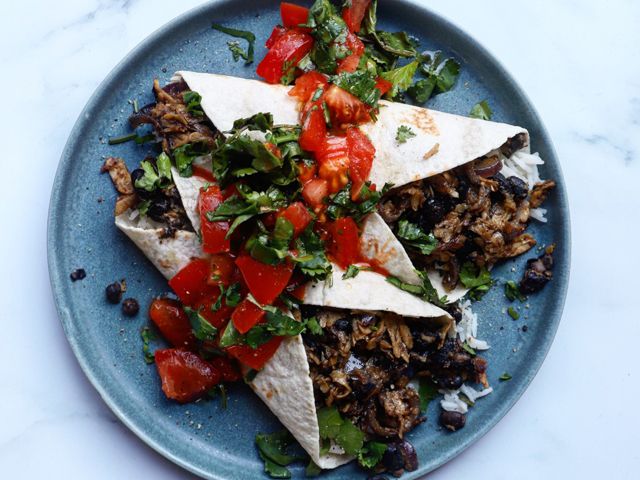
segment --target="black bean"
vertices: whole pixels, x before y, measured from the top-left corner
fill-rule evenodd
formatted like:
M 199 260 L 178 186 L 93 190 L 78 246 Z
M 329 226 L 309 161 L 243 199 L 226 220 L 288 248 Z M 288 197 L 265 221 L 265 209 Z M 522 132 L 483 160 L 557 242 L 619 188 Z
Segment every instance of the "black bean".
M 529 294 L 537 292 L 541 290 L 546 284 L 550 279 L 550 278 L 542 273 L 538 272 L 534 270 L 526 270 L 520 283 L 519 286 L 520 291 L 524 294 Z
M 151 219 L 161 222 L 164 220 L 164 215 L 171 210 L 171 202 L 167 198 L 163 196 L 159 196 L 151 200 L 147 213 Z
M 528 194 L 528 186 L 526 182 L 519 178 L 514 176 L 512 176 L 507 179 L 511 188 L 512 193 L 515 198 L 519 200 L 526 198 Z
M 105 291 L 106 297 L 108 302 L 114 304 L 118 304 L 121 299 L 123 291 L 120 282 L 114 282 L 106 287 Z
M 414 471 L 418 468 L 418 461 L 416 452 L 412 444 L 407 441 L 408 440 L 403 440 L 399 445 L 399 449 L 403 455 L 404 465 L 404 469 L 409 472 Z
M 397 444 L 389 444 L 383 456 L 382 462 L 384 466 L 388 471 L 393 472 L 403 469 L 404 465 L 404 460 L 402 452 L 399 448 Z
M 459 375 L 455 375 L 438 379 L 438 385 L 442 388 L 450 390 L 455 390 L 461 387 L 463 383 L 463 378 Z
M 333 326 L 337 330 L 349 333 L 352 331 L 352 324 L 350 319 L 346 318 L 341 318 L 337 320 L 336 320 Z
M 86 277 L 86 273 L 84 269 L 80 268 L 75 270 L 70 274 L 70 278 L 73 282 L 84 279 Z
M 435 197 L 431 197 L 427 199 L 421 211 L 420 225 L 427 231 L 430 231 L 434 226 L 442 220 L 451 208 L 448 202 L 443 199 L 443 197 L 437 196 Z
M 388 480 L 388 477 L 384 475 L 373 475 L 375 476 L 368 477 L 367 480 Z
M 122 310 L 123 314 L 127 316 L 132 317 L 138 314 L 139 310 L 139 304 L 137 300 L 133 298 L 126 298 L 122 303 Z
M 466 422 L 466 416 L 462 413 L 443 410 L 440 416 L 440 424 L 446 428 L 452 431 L 456 431 L 464 427 Z

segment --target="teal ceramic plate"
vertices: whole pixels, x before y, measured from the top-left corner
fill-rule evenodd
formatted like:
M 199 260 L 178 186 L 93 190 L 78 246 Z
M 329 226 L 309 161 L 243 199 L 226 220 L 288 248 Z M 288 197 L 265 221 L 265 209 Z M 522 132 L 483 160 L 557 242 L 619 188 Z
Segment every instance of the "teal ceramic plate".
M 84 372 L 114 413 L 147 444 L 174 462 L 203 477 L 248 479 L 262 476 L 262 465 L 253 446 L 255 433 L 280 429 L 277 421 L 244 384 L 232 387 L 227 410 L 212 401 L 182 406 L 164 399 L 154 367 L 143 362 L 140 330 L 147 321 L 145 311 L 152 296 L 169 290 L 165 281 L 137 249 L 113 226 L 114 191 L 107 177 L 98 173 L 105 155 L 123 156 L 131 168 L 148 153 L 148 147 L 126 144 L 108 147 L 106 138 L 127 133 L 126 121 L 132 107 L 127 102 L 136 98 L 141 106 L 152 101 L 151 84 L 153 77 L 166 84 L 174 71 L 182 69 L 254 77 L 255 64 L 249 67 L 233 62 L 226 44 L 228 37 L 210 28 L 212 20 L 255 32 L 258 39 L 256 58 L 261 59 L 265 52 L 262 46 L 279 17 L 278 1 L 247 1 L 215 1 L 181 16 L 159 30 L 128 55 L 99 86 L 75 125 L 61 158 L 52 192 L 49 217 L 48 248 L 51 284 L 64 330 Z M 494 120 L 526 126 L 531 134 L 532 146 L 546 161 L 541 174 L 558 182 L 558 187 L 547 202 L 549 223 L 533 225 L 533 232 L 540 244 L 557 243 L 554 281 L 535 297 L 517 322 L 504 313 L 506 305 L 501 286 L 493 289 L 475 309 L 481 319 L 480 336 L 493 345 L 486 355 L 495 392 L 477 403 L 468 416 L 467 427 L 455 433 L 444 432 L 437 424 L 438 405 L 432 402 L 427 420 L 408 436 L 419 454 L 420 469 L 403 477 L 416 478 L 447 462 L 492 428 L 522 394 L 544 360 L 560 320 L 569 276 L 570 240 L 568 206 L 558 159 L 541 121 L 525 95 L 497 61 L 474 40 L 446 20 L 410 2 L 385 0 L 379 7 L 380 26 L 386 30 L 405 30 L 419 37 L 422 49 L 442 50 L 460 60 L 463 71 L 453 91 L 436 96 L 427 106 L 465 116 L 476 102 L 486 98 L 495 113 Z M 104 300 L 104 286 L 120 278 L 127 278 L 128 294 L 141 300 L 141 312 L 135 319 L 123 319 L 119 309 Z M 525 257 L 495 269 L 495 278 L 516 279 L 521 276 Z M 324 473 L 325 478 L 344 479 L 367 476 L 353 465 Z M 69 272 L 79 267 L 86 269 L 86 279 L 71 283 Z M 504 384 L 496 380 L 506 370 L 514 377 Z M 303 466 L 292 468 L 295 478 L 303 476 Z

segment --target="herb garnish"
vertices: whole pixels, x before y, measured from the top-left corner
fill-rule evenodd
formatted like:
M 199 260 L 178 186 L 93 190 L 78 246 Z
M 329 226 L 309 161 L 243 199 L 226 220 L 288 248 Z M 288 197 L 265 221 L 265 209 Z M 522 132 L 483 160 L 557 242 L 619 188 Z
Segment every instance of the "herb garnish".
M 509 373 L 505 372 L 499 378 L 500 381 L 508 381 L 512 379 L 512 377 Z
M 115 145 L 125 143 L 134 140 L 138 138 L 138 136 L 135 132 L 130 134 L 125 135 L 118 137 L 113 137 L 109 138 L 108 143 L 110 145 Z
M 461 345 L 463 349 L 473 356 L 476 356 L 476 352 L 466 341 Z
M 159 188 L 165 188 L 172 183 L 171 162 L 168 156 L 163 151 L 157 158 L 154 166 L 151 162 L 146 160 L 141 162 L 140 166 L 144 172 L 144 175 L 135 181 L 135 187 L 141 189 L 151 192 Z
M 430 255 L 436 247 L 438 242 L 434 235 L 431 233 L 427 234 L 417 225 L 403 219 L 398 222 L 397 236 L 406 244 L 419 250 L 424 255 Z
M 470 112 L 469 116 L 473 118 L 481 119 L 486 120 L 491 120 L 493 113 L 486 100 L 482 100 L 482 101 L 473 106 Z
M 143 327 L 140 333 L 143 342 L 143 346 L 142 348 L 145 361 L 148 364 L 154 363 L 154 353 L 150 349 L 150 342 L 157 339 L 157 337 L 153 331 L 148 327 Z
M 366 182 L 361 189 L 357 202 L 352 200 L 351 191 L 351 183 L 348 183 L 343 189 L 339 191 L 330 198 L 327 210 L 327 215 L 330 219 L 335 220 L 342 217 L 352 217 L 356 222 L 360 222 L 365 216 L 375 210 L 378 203 L 389 187 L 385 185 L 381 192 L 371 189 L 371 182 Z
M 285 466 L 304 458 L 291 455 L 287 453 L 288 449 L 295 441 L 289 431 L 285 430 L 269 434 L 257 434 L 255 438 L 256 445 L 260 456 L 264 462 L 265 473 L 269 474 L 273 478 L 291 478 L 291 473 Z
M 520 317 L 520 315 L 517 310 L 510 306 L 511 307 L 508 307 L 507 311 L 510 317 L 514 320 L 518 320 Z
M 398 288 L 402 290 L 422 298 L 428 302 L 440 307 L 446 306 L 447 301 L 447 296 L 439 297 L 436 289 L 432 285 L 426 272 L 422 271 L 417 272 L 423 282 L 422 285 L 417 285 L 405 282 L 393 276 L 387 276 L 385 280 Z
M 469 261 L 464 263 L 460 271 L 459 276 L 461 282 L 466 288 L 470 289 L 470 297 L 475 300 L 478 300 L 488 292 L 493 282 L 489 272 L 485 267 L 479 268 L 474 264 Z
M 347 269 L 343 275 L 342 274 L 342 279 L 346 280 L 347 279 L 354 278 L 360 273 L 361 269 L 361 268 L 356 265 L 348 265 Z
M 419 382 L 419 386 L 420 408 L 421 412 L 426 412 L 429 404 L 438 394 L 438 390 L 435 384 L 431 380 L 424 377 L 420 377 Z
M 246 53 L 242 52 L 241 55 L 233 50 L 231 50 L 235 60 L 237 60 L 236 56 L 239 55 L 245 59 L 245 64 L 252 64 L 254 57 L 254 52 L 255 36 L 252 32 L 226 27 L 216 23 L 212 23 L 212 28 L 234 37 L 245 39 L 248 43 L 248 47 Z M 238 50 L 240 50 L 238 45 Z
M 200 94 L 194 91 L 186 91 L 182 93 L 183 100 L 188 112 L 195 116 L 204 116 L 204 112 L 202 108 L 201 103 L 202 98 Z
M 407 142 L 407 140 L 416 136 L 414 132 L 410 127 L 405 125 L 400 125 L 397 130 L 395 139 L 398 144 L 402 144 Z
M 194 336 L 201 341 L 214 341 L 218 332 L 217 328 L 210 324 L 201 314 L 199 310 L 196 310 L 185 305 L 183 308 L 189 319 Z
M 508 280 L 510 281 L 505 282 L 505 295 L 511 302 L 517 299 L 521 302 L 525 302 L 526 298 L 521 292 L 516 282 L 512 280 Z

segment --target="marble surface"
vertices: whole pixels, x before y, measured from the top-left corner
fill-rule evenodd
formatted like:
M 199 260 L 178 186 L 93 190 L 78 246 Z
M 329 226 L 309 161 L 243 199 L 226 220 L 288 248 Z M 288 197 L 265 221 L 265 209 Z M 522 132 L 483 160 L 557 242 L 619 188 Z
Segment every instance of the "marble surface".
M 434 479 L 638 478 L 640 463 L 640 417 L 637 412 L 640 366 L 637 360 L 640 320 L 635 304 L 640 257 L 637 253 L 640 168 L 640 4 L 632 0 L 609 2 L 568 0 L 468 2 L 433 0 L 425 3 L 469 32 L 502 61 L 529 95 L 547 124 L 561 159 L 570 198 L 573 234 L 572 279 L 563 320 L 547 360 L 523 398 L 488 435 L 452 462 L 428 476 Z M 0 124 L 4 139 L 0 162 L 5 180 L 0 191 L 1 230 L 0 243 L 0 314 L 4 341 L 0 353 L 0 462 L 4 478 L 168 479 L 192 477 L 148 448 L 115 419 L 81 372 L 66 341 L 54 309 L 48 281 L 45 240 L 49 195 L 60 152 L 79 112 L 102 78 L 126 53 L 153 30 L 200 1 L 134 0 L 3 1 L 3 27 L 0 31 L 0 60 L 4 73 L 0 80 L 4 112 Z

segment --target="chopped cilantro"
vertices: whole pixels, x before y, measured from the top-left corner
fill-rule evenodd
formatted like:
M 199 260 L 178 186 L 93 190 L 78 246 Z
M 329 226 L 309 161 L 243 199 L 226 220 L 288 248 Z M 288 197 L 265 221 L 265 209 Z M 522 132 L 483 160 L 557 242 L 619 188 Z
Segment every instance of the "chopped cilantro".
M 323 331 L 323 330 L 316 317 L 315 316 L 307 319 L 306 322 L 307 329 L 311 334 L 316 335 L 322 335 Z
M 131 134 L 124 135 L 119 137 L 113 137 L 109 138 L 108 143 L 110 145 L 115 145 L 128 142 L 136 139 L 139 136 L 135 133 L 131 133 Z
M 291 478 L 291 473 L 285 466 L 304 458 L 288 454 L 289 447 L 296 442 L 288 430 L 283 430 L 270 434 L 257 434 L 255 440 L 259 455 L 264 462 L 265 472 L 273 478 Z
M 425 78 L 417 81 L 414 85 L 407 89 L 407 93 L 415 100 L 420 103 L 424 103 L 435 94 L 447 92 L 453 88 L 459 74 L 460 66 L 458 62 L 452 58 L 444 59 L 440 51 L 431 54 L 425 55 L 420 58 L 420 71 Z
M 438 390 L 435 384 L 430 380 L 424 377 L 420 377 L 419 382 L 419 386 L 420 408 L 421 412 L 426 412 L 429 404 L 438 394 Z
M 298 257 L 290 257 L 297 265 L 301 273 L 314 280 L 323 280 L 332 270 L 331 264 L 326 255 L 323 241 L 313 230 L 311 224 L 302 232 L 294 242 L 295 247 L 298 252 Z
M 204 116 L 204 112 L 202 108 L 201 103 L 202 98 L 200 94 L 194 91 L 186 91 L 182 93 L 184 103 L 189 113 L 195 116 Z
M 248 42 L 248 47 L 246 53 L 242 52 L 241 57 L 245 59 L 245 64 L 249 64 L 253 62 L 254 54 L 255 35 L 252 32 L 226 27 L 216 23 L 213 23 L 212 26 L 213 29 L 220 31 L 228 35 L 238 38 L 242 38 Z M 231 50 L 235 60 L 237 55 L 240 53 L 236 53 L 232 50 Z M 240 49 L 239 45 L 237 49 Z
M 476 355 L 476 351 L 465 341 L 462 345 L 461 344 L 462 348 L 470 354 L 474 356 Z
M 505 372 L 499 378 L 500 381 L 508 381 L 512 379 L 512 377 L 509 373 Z
M 357 454 L 357 459 L 360 466 L 367 469 L 373 469 L 382 459 L 388 445 L 380 442 L 370 441 L 364 444 L 364 445 Z
M 157 337 L 153 331 L 148 327 L 143 327 L 140 333 L 143 342 L 143 346 L 142 348 L 145 361 L 148 364 L 154 363 L 154 353 L 150 349 L 150 342 L 157 339 Z
M 380 90 L 376 86 L 376 79 L 369 71 L 357 71 L 352 73 L 348 72 L 343 72 L 332 77 L 332 82 L 342 89 L 347 91 L 368 105 L 375 108 L 377 107 L 377 103 L 380 98 Z
M 345 279 L 344 280 L 356 277 L 360 272 L 361 268 L 356 265 L 349 265 L 347 269 L 343 275 L 342 274 L 342 279 Z
M 493 113 L 486 100 L 482 100 L 482 101 L 473 106 L 470 112 L 470 117 L 479 119 L 488 120 L 492 118 Z
M 519 288 L 515 281 L 510 280 L 510 281 L 505 282 L 505 295 L 511 302 L 517 299 L 522 302 L 526 300 L 526 297 L 521 293 Z
M 197 158 L 208 154 L 209 152 L 206 146 L 195 143 L 189 143 L 176 148 L 172 151 L 172 155 L 179 173 L 183 177 L 189 177 L 193 175 L 193 171 L 192 167 L 193 161 Z
M 381 77 L 392 83 L 392 87 L 386 95 L 387 97 L 392 99 L 397 97 L 402 92 L 406 91 L 411 85 L 415 74 L 420 64 L 419 60 L 415 60 L 405 65 L 382 73 Z
M 200 311 L 185 306 L 184 310 L 188 317 L 195 337 L 200 340 L 205 341 L 211 341 L 215 340 L 218 331 L 217 328 L 212 325 L 201 315 Z
M 234 326 L 232 321 L 229 321 L 226 326 L 224 331 L 221 336 L 219 341 L 219 345 L 222 349 L 230 346 L 235 345 L 241 344 L 244 340 L 242 335 Z
M 401 144 L 406 143 L 408 139 L 415 137 L 416 135 L 410 127 L 405 125 L 400 125 L 397 130 L 395 139 L 397 144 Z
M 305 470 L 305 477 L 314 477 L 319 475 L 322 471 L 322 469 L 310 459 L 308 464 Z
M 419 250 L 424 255 L 430 255 L 437 246 L 437 240 L 432 233 L 427 234 L 417 225 L 403 219 L 398 222 L 397 236 L 406 244 Z
M 335 220 L 342 217 L 352 217 L 356 222 L 360 222 L 365 216 L 374 211 L 385 190 L 382 193 L 372 189 L 368 181 L 362 188 L 357 202 L 352 200 L 351 191 L 351 183 L 349 183 L 341 190 L 330 197 L 327 209 L 327 214 L 330 219 Z
M 514 320 L 518 320 L 520 317 L 520 315 L 517 310 L 510 306 L 507 311 L 510 317 Z
M 464 263 L 460 271 L 459 276 L 461 282 L 466 288 L 470 289 L 470 296 L 475 300 L 479 300 L 482 296 L 488 292 L 493 282 L 489 272 L 485 267 L 480 269 L 476 265 L 469 261 Z
M 150 161 L 146 160 L 141 162 L 140 166 L 144 172 L 144 175 L 135 181 L 135 187 L 141 189 L 151 192 L 159 188 L 164 188 L 170 185 L 172 181 L 171 164 L 169 157 L 163 152 L 156 159 L 155 165 Z

